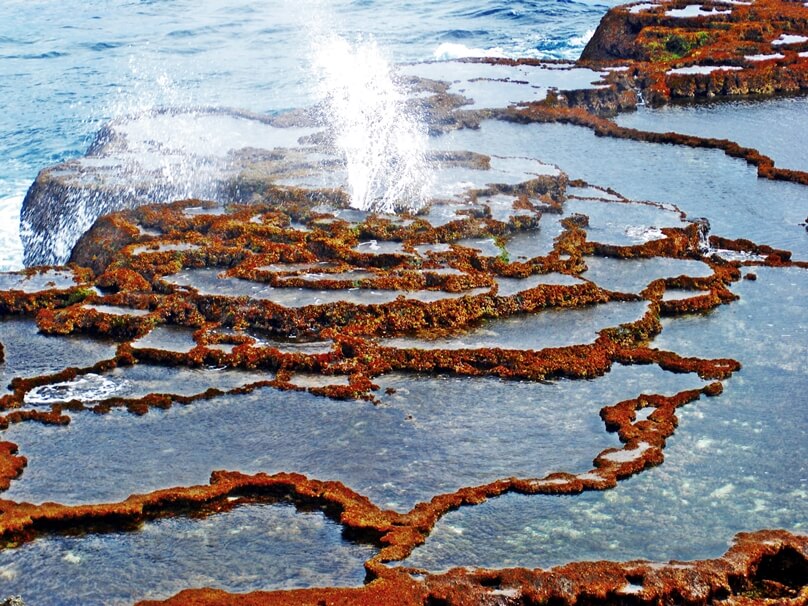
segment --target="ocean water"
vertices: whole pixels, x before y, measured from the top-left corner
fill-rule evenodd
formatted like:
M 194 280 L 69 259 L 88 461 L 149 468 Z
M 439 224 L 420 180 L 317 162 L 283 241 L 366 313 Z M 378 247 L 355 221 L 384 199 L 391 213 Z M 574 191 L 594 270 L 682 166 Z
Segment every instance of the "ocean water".
M 458 565 L 550 567 L 578 560 L 628 560 L 642 557 L 660 561 L 713 558 L 724 554 L 736 532 L 778 527 L 804 533 L 808 527 L 808 465 L 804 450 L 808 440 L 808 412 L 803 404 L 808 373 L 803 362 L 808 352 L 808 325 L 804 311 L 806 289 L 805 270 L 757 268 L 758 281 L 743 280 L 732 287 L 741 300 L 707 314 L 666 319 L 654 346 L 692 356 L 739 357 L 744 367 L 725 383 L 725 391 L 719 398 L 699 400 L 678 410 L 679 426 L 666 447 L 664 464 L 622 482 L 611 491 L 586 493 L 572 497 L 506 495 L 475 507 L 462 508 L 442 518 L 424 545 L 416 550 L 406 563 L 436 571 Z
M 50 0 L 4 0 L 0 5 L 0 94 L 3 99 L 0 129 L 0 270 L 20 267 L 22 257 L 16 218 L 23 196 L 41 168 L 84 154 L 96 131 L 105 121 L 156 107 L 199 106 L 231 106 L 263 113 L 310 105 L 317 92 L 312 63 L 324 35 L 337 35 L 351 41 L 372 37 L 391 64 L 479 54 L 575 59 L 613 0 L 486 2 L 429 0 L 410 2 L 359 0 L 273 0 L 265 3 L 246 0 L 202 1 L 90 0 L 81 3 Z

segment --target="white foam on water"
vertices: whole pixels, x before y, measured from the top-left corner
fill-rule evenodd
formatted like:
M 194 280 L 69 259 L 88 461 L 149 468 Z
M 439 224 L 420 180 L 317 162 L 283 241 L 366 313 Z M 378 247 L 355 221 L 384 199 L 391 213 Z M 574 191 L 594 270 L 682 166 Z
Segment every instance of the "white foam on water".
M 426 126 L 406 105 L 407 98 L 402 85 L 393 78 L 391 67 L 373 38 L 361 39 L 353 45 L 339 36 L 329 36 L 321 40 L 315 50 L 313 65 L 319 76 L 318 93 L 323 102 L 323 118 L 333 129 L 336 146 L 345 158 L 351 206 L 364 210 L 391 212 L 402 209 L 418 209 L 426 203 L 430 184 L 430 174 L 425 157 L 428 135 Z
M 18 270 L 23 268 L 23 248 L 20 236 L 20 212 L 25 193 L 20 194 L 5 198 L 0 198 L 0 271 L 5 272 Z
M 595 29 L 588 29 L 585 33 L 580 36 L 575 36 L 569 39 L 569 44 L 572 46 L 579 46 L 583 47 L 591 40 L 595 33 Z
M 441 43 L 435 50 L 433 55 L 436 60 L 444 60 L 466 58 L 483 58 L 487 57 L 502 58 L 507 57 L 502 48 L 496 47 L 486 49 L 469 47 L 459 43 Z
M 24 400 L 26 404 L 50 404 L 56 402 L 64 402 L 72 400 L 80 400 L 84 402 L 93 402 L 100 401 L 113 396 L 127 385 L 126 381 L 115 381 L 97 374 L 89 373 L 69 381 L 36 387 L 25 395 Z

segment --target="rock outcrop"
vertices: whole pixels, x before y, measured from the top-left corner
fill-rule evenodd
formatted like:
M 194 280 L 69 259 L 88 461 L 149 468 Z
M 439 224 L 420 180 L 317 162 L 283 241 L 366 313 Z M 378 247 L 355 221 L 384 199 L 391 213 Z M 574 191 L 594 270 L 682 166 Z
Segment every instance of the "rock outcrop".
M 628 65 L 646 101 L 652 104 L 663 104 L 672 99 L 685 98 L 793 93 L 808 90 L 808 7 L 804 3 L 785 0 L 758 0 L 746 2 L 715 2 L 702 5 L 690 4 L 677 0 L 666 0 L 658 3 L 638 3 L 612 8 L 603 19 L 581 56 L 581 61 Z

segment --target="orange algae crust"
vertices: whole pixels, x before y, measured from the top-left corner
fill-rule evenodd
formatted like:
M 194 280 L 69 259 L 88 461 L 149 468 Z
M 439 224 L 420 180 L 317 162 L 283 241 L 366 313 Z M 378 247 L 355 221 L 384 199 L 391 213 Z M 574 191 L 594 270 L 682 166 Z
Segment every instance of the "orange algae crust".
M 772 545 L 796 545 L 805 554 L 804 537 L 766 533 L 760 544 L 740 538 L 748 562 L 731 550 L 731 573 L 723 559 L 694 564 L 690 574 L 645 563 L 571 565 L 556 570 L 453 571 L 439 576 L 392 567 L 425 542 L 441 516 L 459 507 L 472 506 L 506 493 L 555 495 L 610 489 L 623 479 L 663 462 L 665 443 L 677 427 L 676 409 L 702 397 L 720 395 L 723 380 L 741 367 L 736 360 L 687 358 L 650 347 L 662 314 L 693 313 L 732 301 L 727 286 L 740 278 L 739 265 L 699 256 L 694 228 L 665 230 L 665 239 L 630 247 L 613 247 L 587 241 L 584 220 L 569 222 L 550 254 L 521 264 L 446 252 L 441 261 L 470 275 L 462 290 L 480 288 L 471 296 L 427 302 L 401 298 L 382 304 L 327 303 L 292 308 L 243 296 L 208 294 L 173 285 L 165 278 L 184 269 L 215 267 L 221 275 L 260 276 L 259 268 L 288 264 L 334 263 L 325 276 L 356 267 L 354 230 L 273 235 L 284 242 L 266 242 L 229 216 L 234 238 L 201 236 L 196 225 L 183 227 L 179 216 L 186 203 L 121 212 L 115 221 L 121 226 L 147 215 L 159 219 L 173 241 L 195 240 L 197 249 L 132 254 L 131 244 L 119 248 L 94 284 L 102 288 L 77 302 L 38 306 L 36 296 L 31 294 L 40 330 L 53 334 L 83 333 L 111 337 L 121 342 L 113 359 L 47 376 L 12 380 L 12 393 L 2 398 L 1 426 L 22 422 L 67 423 L 74 412 L 88 408 L 101 414 L 121 405 L 135 414 L 223 394 L 214 388 L 190 397 L 155 394 L 132 400 L 109 398 L 90 406 L 78 401 L 55 404 L 44 410 L 18 410 L 31 389 L 142 362 L 193 367 L 207 364 L 274 370 L 276 378 L 231 390 L 240 394 L 261 386 L 301 390 L 289 380 L 299 371 L 348 376 L 348 384 L 308 388 L 314 394 L 337 398 L 373 398 L 373 378 L 393 370 L 498 376 L 533 380 L 560 377 L 576 379 L 603 375 L 615 364 L 655 364 L 668 371 L 693 373 L 713 383 L 670 396 L 644 395 L 600 410 L 606 429 L 617 433 L 623 447 L 606 449 L 594 457 L 591 470 L 578 475 L 557 471 L 541 478 L 506 478 L 436 496 L 403 514 L 383 509 L 339 482 L 314 480 L 295 473 L 245 475 L 237 472 L 214 472 L 208 486 L 179 487 L 131 497 L 119 503 L 71 506 L 0 501 L 0 539 L 13 546 L 53 532 L 102 532 L 135 529 L 150 519 L 193 512 L 202 515 L 253 502 L 289 501 L 300 507 L 317 507 L 343 525 L 351 535 L 379 546 L 379 553 L 365 563 L 369 583 L 359 588 L 319 588 L 237 595 L 210 589 L 188 589 L 165 604 L 416 604 L 545 603 L 574 604 L 584 594 L 592 604 L 610 604 L 629 579 L 641 579 L 647 604 L 664 595 L 684 595 L 696 573 L 709 580 L 709 591 L 689 603 L 706 603 L 709 596 L 775 595 L 797 600 L 800 590 L 788 579 L 757 576 L 761 561 L 791 556 L 790 546 L 777 551 Z M 381 346 L 375 338 L 392 335 L 446 336 L 487 319 L 643 298 L 649 303 L 646 313 L 634 322 L 602 330 L 592 344 L 525 351 L 490 348 L 456 350 L 400 349 Z M 524 278 L 550 271 L 576 276 L 586 268 L 584 254 L 628 258 L 700 258 L 713 270 L 707 278 L 678 277 L 652 281 L 639 295 L 614 294 L 586 281 L 570 285 L 540 284 L 514 295 L 499 296 L 497 278 Z M 256 328 L 277 336 L 294 331 L 335 342 L 330 351 L 314 354 L 292 353 L 264 344 L 244 330 Z M 159 325 L 191 328 L 194 344 L 187 353 L 140 346 L 134 341 Z M 0 443 L 0 489 L 22 473 L 26 462 L 9 442 Z M 421 270 L 407 256 L 360 268 L 382 278 Z M 666 288 L 692 288 L 704 292 L 691 307 L 670 308 L 662 298 Z M 443 291 L 446 282 L 410 282 L 396 278 L 389 287 Z M 654 408 L 646 420 L 636 421 L 637 410 Z M 278 276 L 264 270 L 265 284 L 277 284 Z M 244 217 L 269 208 L 260 204 L 244 211 Z M 410 245 L 423 235 L 401 233 Z M 258 247 L 254 253 L 232 240 Z M 105 239 L 103 248 L 115 251 L 115 245 Z M 330 290 L 345 289 L 337 280 Z
M 576 563 L 550 570 L 455 570 L 438 575 L 387 566 L 408 557 L 447 512 L 508 493 L 553 495 L 612 489 L 620 481 L 663 462 L 665 444 L 678 425 L 676 410 L 702 397 L 720 396 L 724 380 L 741 368 L 737 360 L 689 358 L 651 347 L 662 317 L 705 312 L 737 299 L 729 288 L 745 265 L 804 266 L 783 250 L 710 235 L 710 246 L 749 254 L 749 260 L 729 262 L 702 252 L 699 225 L 662 229 L 663 238 L 628 247 L 589 241 L 587 216 L 567 217 L 550 253 L 522 261 L 476 254 L 455 243 L 462 239 L 491 237 L 499 244 L 518 232 L 541 227 L 541 214 L 562 211 L 568 177 L 541 177 L 517 192 L 488 191 L 477 194 L 515 193 L 514 208 L 537 211 L 536 217 L 505 223 L 474 213 L 435 228 L 419 215 L 406 215 L 407 225 L 372 215 L 357 224 L 335 219 L 319 204 L 345 205 L 344 195 L 269 187 L 256 192 L 249 203 L 226 206 L 223 214 L 186 216 L 185 208 L 211 205 L 199 199 L 137 208 L 104 216 L 80 240 L 72 255 L 76 287 L 34 293 L 0 292 L 0 313 L 33 315 L 41 332 L 53 335 L 82 334 L 112 338 L 120 343 L 113 358 L 90 366 L 12 382 L 10 394 L 0 397 L 0 429 L 19 422 L 69 424 L 71 413 L 89 409 L 100 414 L 121 406 L 135 414 L 223 395 L 213 387 L 196 396 L 153 394 L 134 399 L 108 398 L 90 406 L 79 401 L 53 404 L 43 410 L 21 410 L 26 394 L 35 388 L 138 363 L 193 367 L 212 366 L 273 371 L 275 377 L 228 391 L 237 395 L 261 387 L 307 391 L 330 398 L 375 400 L 375 378 L 393 371 L 499 377 L 519 380 L 586 379 L 604 375 L 616 364 L 655 364 L 665 371 L 695 374 L 710 384 L 669 396 L 649 394 L 600 409 L 606 429 L 617 434 L 623 446 L 598 452 L 586 474 L 555 472 L 541 478 L 508 478 L 435 496 L 405 514 L 384 510 L 339 482 L 314 480 L 295 473 L 245 475 L 237 472 L 215 471 L 208 486 L 170 488 L 111 504 L 71 506 L 0 501 L 0 537 L 11 545 L 58 531 L 100 532 L 134 528 L 151 519 L 190 512 L 204 515 L 252 502 L 289 501 L 298 506 L 320 507 L 354 535 L 381 549 L 366 565 L 369 583 L 359 588 L 319 588 L 238 595 L 211 589 L 189 589 L 168 600 L 143 604 L 648 604 L 804 604 L 808 598 L 808 539 L 777 530 L 742 534 L 723 558 L 690 563 Z M 654 104 L 680 97 L 790 92 L 805 89 L 808 63 L 787 46 L 784 59 L 751 64 L 742 55 L 763 51 L 782 33 L 807 33 L 808 10 L 799 3 L 759 0 L 754 7 L 732 6 L 732 14 L 681 20 L 662 16 L 675 2 L 636 16 L 623 7 L 609 11 L 583 59 L 627 62 L 628 71 L 610 74 L 608 90 L 552 92 L 545 102 L 509 109 L 497 117 L 511 120 L 571 123 L 588 127 L 598 135 L 722 150 L 757 167 L 759 177 L 808 184 L 808 173 L 778 169 L 770 158 L 729 141 L 623 128 L 602 116 L 636 104 L 635 85 Z M 445 349 L 385 347 L 380 338 L 402 336 L 425 340 L 462 334 L 489 320 L 638 299 L 648 301 L 647 312 L 636 321 L 601 330 L 592 343 L 525 351 L 496 347 Z M 578 278 L 586 268 L 586 256 L 632 259 L 663 258 L 704 261 L 713 272 L 706 278 L 679 276 L 651 281 L 639 294 L 611 292 L 593 283 L 539 284 L 503 295 L 500 279 L 531 279 L 551 273 Z M 211 292 L 201 286 L 176 284 L 171 277 L 192 270 L 214 270 L 222 280 L 259 289 L 330 293 L 326 301 L 284 304 L 242 292 Z M 187 352 L 137 344 L 156 327 L 189 328 L 194 340 Z M 0 491 L 22 474 L 27 461 L 11 442 L 0 442 Z M 289 334 L 334 345 L 322 353 L 299 353 L 282 347 Z M 293 377 L 301 372 L 346 378 L 346 383 L 312 387 L 296 386 Z M 744 68 L 703 74 L 667 74 L 674 68 L 718 63 Z M 340 300 L 338 294 L 358 291 L 398 292 L 383 302 Z M 370 240 L 400 244 L 399 251 L 373 254 L 356 247 Z M 693 290 L 691 298 L 665 300 L 667 289 Z M 447 249 L 416 255 L 417 246 L 440 244 Z M 654 412 L 637 422 L 637 411 L 649 408 Z M 615 56 L 596 56 L 608 44 Z
M 71 414 L 88 409 L 100 414 L 121 406 L 136 414 L 224 394 L 214 386 L 195 396 L 153 394 L 133 399 L 111 397 L 88 405 L 76 399 L 33 410 L 21 408 L 31 390 L 142 362 L 167 366 L 219 366 L 273 371 L 276 376 L 231 390 L 238 395 L 260 387 L 309 390 L 312 394 L 341 399 L 373 399 L 374 378 L 394 370 L 534 380 L 592 378 L 608 373 L 613 364 L 655 364 L 668 371 L 692 373 L 711 381 L 725 379 L 741 366 L 736 361 L 687 358 L 648 347 L 659 330 L 666 287 L 696 287 L 709 294 L 698 310 L 730 302 L 727 286 L 741 277 L 737 266 L 700 256 L 695 226 L 664 230 L 664 239 L 626 247 L 614 247 L 588 241 L 584 216 L 564 221 L 564 230 L 547 255 L 519 262 L 481 256 L 452 243 L 469 234 L 503 236 L 521 228 L 492 221 L 480 225 L 473 216 L 455 221 L 451 231 L 439 231 L 420 220 L 395 230 L 404 254 L 356 255 L 356 244 L 365 229 L 378 236 L 379 218 L 371 217 L 352 227 L 344 222 L 319 225 L 310 200 L 287 197 L 228 208 L 226 214 L 186 217 L 182 211 L 197 200 L 120 212 L 103 219 L 82 240 L 74 257 L 101 250 L 111 261 L 95 268 L 95 280 L 83 270 L 89 291 L 83 299 L 52 304 L 49 292 L 28 295 L 40 330 L 53 335 L 85 334 L 112 338 L 120 342 L 113 357 L 89 366 L 11 382 L 12 393 L 2 397 L 1 427 L 24 422 L 69 424 Z M 321 482 L 293 474 L 247 476 L 217 471 L 209 486 L 174 489 L 134 496 L 118 504 L 74 506 L 1 503 L 0 535 L 16 543 L 56 529 L 128 528 L 177 510 L 228 508 L 229 498 L 283 498 L 324 507 L 351 531 L 378 544 L 380 551 L 366 566 L 377 577 L 388 573 L 385 563 L 402 560 L 425 541 L 437 521 L 449 511 L 511 492 L 526 494 L 569 494 L 612 488 L 620 480 L 662 462 L 665 441 L 677 427 L 676 409 L 705 395 L 718 395 L 721 383 L 669 396 L 646 396 L 601 410 L 607 430 L 616 431 L 624 446 L 596 454 L 591 472 L 575 475 L 559 471 L 542 478 L 506 478 L 436 496 L 405 514 L 383 510 L 338 482 Z M 377 339 L 396 335 L 425 339 L 455 335 L 491 319 L 640 299 L 648 302 L 646 313 L 634 321 L 601 330 L 590 344 L 515 351 L 504 346 L 459 349 L 387 348 Z M 712 270 L 710 277 L 653 280 L 641 294 L 610 292 L 589 281 L 573 279 L 586 269 L 585 255 L 640 258 L 702 259 Z M 284 299 L 290 306 L 249 295 L 253 288 L 291 289 L 302 297 L 312 292 L 392 291 L 396 295 L 378 303 Z M 213 268 L 212 280 L 249 287 L 245 294 L 173 283 L 174 274 Z M 158 327 L 185 328 L 189 345 L 179 350 L 138 341 Z M 291 333 L 334 344 L 317 354 L 285 350 L 282 339 Z M 21 474 L 25 461 L 8 442 L 0 457 L 6 483 Z M 300 371 L 347 378 L 347 382 L 306 388 L 295 385 L 293 376 Z M 541 186 L 563 205 L 567 176 Z M 445 251 L 417 259 L 411 252 L 420 244 L 449 244 Z M 135 224 L 158 227 L 163 236 L 132 236 Z M 573 280 L 567 284 L 531 282 L 551 273 Z M 636 423 L 632 412 L 647 406 L 657 409 L 647 420 Z M 499 280 L 526 281 L 522 290 L 501 291 Z M 341 278 L 352 271 L 362 271 L 360 280 Z M 118 241 L 110 236 L 110 224 L 123 234 Z M 309 225 L 307 231 L 291 227 L 292 221 Z M 411 292 L 426 293 L 424 300 L 408 297 Z M 305 288 L 315 273 L 315 289 Z
M 110 337 L 123 343 L 107 368 L 142 361 L 172 365 L 221 364 L 235 368 L 317 372 L 350 376 L 349 387 L 331 386 L 316 392 L 339 397 L 359 397 L 371 390 L 373 377 L 394 370 L 500 376 L 506 378 L 543 379 L 556 377 L 589 378 L 605 374 L 615 361 L 640 360 L 685 372 L 704 372 L 696 363 L 684 364 L 644 353 L 644 346 L 660 331 L 659 316 L 704 311 L 735 299 L 727 286 L 741 277 L 736 265 L 700 257 L 698 226 L 664 229 L 664 238 L 633 246 L 610 246 L 588 241 L 586 231 L 568 219 L 550 254 L 521 262 L 479 256 L 451 244 L 479 223 L 472 217 L 456 221 L 452 232 L 439 232 L 425 222 L 414 221 L 409 227 L 398 227 L 396 235 L 404 251 L 419 245 L 445 242 L 448 250 L 420 259 L 412 255 L 356 255 L 358 235 L 380 223 L 373 215 L 357 226 L 334 223 L 305 232 L 289 227 L 290 221 L 310 221 L 314 215 L 311 202 L 286 199 L 232 207 L 227 214 L 186 217 L 182 209 L 199 201 L 145 207 L 104 217 L 82 239 L 73 257 L 98 258 L 91 251 L 102 251 L 113 260 L 97 270 L 95 285 L 103 289 L 72 305 L 46 306 L 35 317 L 41 332 L 58 335 L 78 333 Z M 602 331 L 592 344 L 530 350 L 485 347 L 454 350 L 383 347 L 376 338 L 400 335 L 426 339 L 457 334 L 486 320 L 617 301 L 638 300 L 641 296 L 609 292 L 588 281 L 567 284 L 541 283 L 542 274 L 550 272 L 575 276 L 585 269 L 584 254 L 638 259 L 659 256 L 684 259 L 700 258 L 713 268 L 708 278 L 677 278 L 652 282 L 642 294 L 650 303 L 646 314 L 634 322 Z M 242 330 L 255 328 L 270 336 L 303 335 L 311 339 L 332 339 L 336 344 L 332 352 L 316 354 L 289 353 L 262 343 Z M 137 345 L 134 341 L 163 324 L 191 328 L 195 341 L 185 353 Z M 243 288 L 233 293 L 173 284 L 171 276 L 178 272 L 212 268 L 221 280 Z M 308 299 L 290 305 L 248 295 L 258 288 Z M 341 300 L 340 293 L 357 292 L 392 292 L 380 303 Z M 702 294 L 686 300 L 662 301 L 663 290 L 670 287 L 698 289 Z M 159 227 L 163 237 L 143 236 L 134 244 L 129 238 L 136 223 Z M 530 284 L 522 291 L 500 294 L 498 279 L 521 279 Z M 566 175 L 543 187 L 563 203 Z M 13 398 L 18 402 L 37 383 L 17 382 Z M 328 303 L 311 296 L 318 290 L 334 293 Z M 124 234 L 117 244 L 109 238 L 110 224 Z M 517 229 L 492 221 L 487 232 Z M 160 246 L 179 242 L 194 246 L 161 251 Z M 274 384 L 284 389 L 291 386 L 281 373 Z M 267 233 L 267 215 L 277 224 Z M 408 298 L 412 291 L 423 294 L 423 298 Z M 254 216 L 266 217 L 262 222 L 251 221 Z M 76 375 L 57 377 L 67 381 Z
M 328 588 L 234 594 L 212 589 L 189 589 L 163 601 L 142 601 L 141 606 L 219 605 L 246 604 L 259 606 L 294 605 L 394 605 L 439 604 L 453 606 L 487 604 L 570 605 L 649 604 L 683 603 L 695 605 L 718 604 L 737 606 L 748 604 L 795 606 L 804 604 L 808 598 L 808 537 L 780 531 L 761 531 L 738 534 L 733 545 L 724 556 L 710 560 L 661 564 L 639 561 L 621 563 L 604 561 L 568 564 L 551 570 L 527 569 L 483 570 L 455 569 L 443 574 L 426 574 L 411 576 L 401 570 L 390 570 L 361 588 Z
M 664 238 L 632 246 L 615 247 L 588 241 L 585 216 L 563 220 L 564 229 L 547 255 L 518 262 L 482 256 L 453 243 L 467 235 L 505 237 L 524 228 L 470 215 L 437 229 L 417 217 L 408 225 L 391 226 L 390 221 L 371 215 L 356 226 L 343 221 L 321 222 L 324 214 L 306 194 L 277 196 L 270 192 L 267 199 L 225 208 L 225 214 L 185 216 L 184 209 L 201 204 L 195 200 L 142 207 L 105 216 L 80 241 L 73 258 L 90 260 L 96 279 L 86 269 L 75 269 L 89 288 L 81 300 L 55 303 L 50 292 L 27 294 L 40 331 L 53 335 L 85 334 L 113 338 L 120 343 L 113 357 L 85 368 L 71 368 L 49 375 L 11 381 L 12 393 L 0 398 L 0 426 L 26 422 L 67 424 L 72 413 L 88 409 L 100 414 L 121 406 L 135 414 L 268 386 L 283 390 L 307 390 L 316 395 L 342 399 L 374 399 L 375 378 L 392 370 L 529 380 L 596 378 L 608 372 L 614 364 L 655 364 L 664 370 L 695 374 L 706 380 L 724 380 L 741 366 L 734 360 L 701 360 L 649 348 L 649 344 L 661 329 L 660 316 L 703 311 L 734 300 L 727 286 L 741 277 L 738 266 L 700 256 L 698 226 L 663 230 Z M 563 475 L 540 479 L 511 479 L 438 497 L 415 528 L 404 526 L 391 536 L 399 537 L 384 557 L 404 557 L 448 508 L 474 503 L 508 491 L 556 494 L 611 487 L 620 479 L 663 461 L 661 450 L 676 424 L 674 409 L 700 396 L 699 389 L 656 401 L 655 422 L 639 424 L 643 431 L 628 429 L 609 416 L 606 428 L 617 432 L 633 455 L 620 462 L 611 461 L 608 451 L 597 456 L 594 479 Z M 385 346 L 379 338 L 402 335 L 425 340 L 461 334 L 487 320 L 638 299 L 649 302 L 645 314 L 632 322 L 601 330 L 590 344 L 522 350 L 494 347 L 454 349 Z M 37 388 L 144 362 L 166 366 L 223 366 L 238 369 L 271 371 L 274 376 L 226 392 L 212 387 L 194 396 L 154 394 L 132 399 L 112 397 L 88 404 L 75 400 L 33 410 L 21 410 L 27 394 Z M 702 259 L 713 271 L 709 277 L 653 280 L 640 295 L 607 291 L 586 280 L 542 284 L 545 273 L 573 278 L 586 269 L 585 255 L 638 258 Z M 191 340 L 181 351 L 138 341 L 157 327 L 184 327 Z M 212 269 L 215 280 L 247 288 L 233 292 L 173 283 L 175 273 Z M 403 254 L 357 254 L 356 246 L 363 234 L 394 237 Z M 283 299 L 287 304 L 249 295 L 261 287 L 306 297 L 319 291 L 335 293 L 332 301 Z M 289 334 L 334 344 L 316 354 L 284 349 L 283 341 Z M 563 206 L 567 177 L 561 173 L 532 186 Z M 293 375 L 302 372 L 336 377 L 333 385 L 297 386 Z M 661 299 L 667 287 L 696 288 L 702 295 L 673 303 Z M 340 294 L 357 291 L 393 292 L 385 301 L 340 300 Z M 525 280 L 524 290 L 501 292 L 498 280 Z M 421 244 L 446 246 L 422 258 L 412 254 Z M 11 478 L 20 473 L 19 461 L 7 453 Z M 159 236 L 141 234 L 137 224 L 159 230 Z M 424 298 L 409 298 L 411 292 L 421 293 Z

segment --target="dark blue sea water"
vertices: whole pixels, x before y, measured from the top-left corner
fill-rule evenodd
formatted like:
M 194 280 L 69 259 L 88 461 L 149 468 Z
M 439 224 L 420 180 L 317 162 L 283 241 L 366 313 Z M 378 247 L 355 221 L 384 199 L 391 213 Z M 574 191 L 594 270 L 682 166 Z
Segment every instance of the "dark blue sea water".
M 311 101 L 313 90 L 311 57 L 321 35 L 335 33 L 351 40 L 372 35 L 393 63 L 484 53 L 497 55 L 576 59 L 603 14 L 616 0 L 552 0 L 471 2 L 467 0 L 376 1 L 372 0 L 194 0 L 88 0 L 83 2 L 48 0 L 3 0 L 0 4 L 0 196 L 0 270 L 20 265 L 21 253 L 16 226 L 21 198 L 41 168 L 65 159 L 82 155 L 100 124 L 109 119 L 158 106 L 221 105 L 268 112 L 302 106 Z

